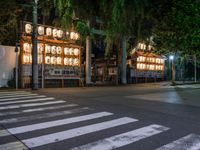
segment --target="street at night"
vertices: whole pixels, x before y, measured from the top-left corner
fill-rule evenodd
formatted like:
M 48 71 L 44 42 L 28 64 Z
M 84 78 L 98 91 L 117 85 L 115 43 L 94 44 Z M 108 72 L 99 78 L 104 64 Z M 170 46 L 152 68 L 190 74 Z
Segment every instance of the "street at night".
M 78 0 L 0 0 L 0 126 L 0 150 L 133 150 L 200 150 L 200 13 L 200 0 Z
M 1 126 L 0 137 L 1 150 L 11 147 L 15 149 L 29 148 L 35 150 L 53 150 L 57 149 L 62 150 L 70 149 L 77 150 L 84 150 L 92 149 L 101 150 L 105 149 L 136 150 L 151 150 L 156 149 L 161 150 L 188 149 L 199 149 L 200 137 L 200 121 L 199 117 L 200 111 L 200 103 L 199 99 L 200 93 L 200 84 L 190 85 L 170 86 L 165 82 L 163 83 L 142 84 L 125 86 L 109 87 L 110 86 L 76 88 L 42 89 L 31 94 L 27 90 L 26 92 L 20 91 L 11 93 L 3 91 L 1 92 L 0 107 L 0 122 Z

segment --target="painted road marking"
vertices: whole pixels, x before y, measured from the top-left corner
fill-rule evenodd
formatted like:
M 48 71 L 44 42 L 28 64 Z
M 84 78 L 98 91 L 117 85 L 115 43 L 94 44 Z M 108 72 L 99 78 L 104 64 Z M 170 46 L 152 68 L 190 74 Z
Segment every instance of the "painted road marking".
M 42 98 L 47 96 L 43 95 L 40 95 L 38 96 L 34 96 L 20 97 L 12 98 L 0 99 L 0 101 L 9 101 L 21 99 L 20 100 L 22 99 L 33 98 Z
M 124 133 L 107 138 L 81 146 L 70 149 L 73 150 L 109 150 L 114 149 L 127 145 L 145 138 L 147 138 L 154 135 L 161 133 L 169 129 L 169 128 L 159 125 L 154 124 L 152 125 L 151 125 L 134 130 Z
M 0 145 L 0 150 L 28 150 L 28 148 L 22 143 L 18 141 L 17 142 L 13 142 Z
M 54 117 L 58 116 L 71 114 L 75 113 L 79 113 L 87 110 L 93 110 L 87 107 L 82 107 L 84 108 L 73 109 L 65 111 L 55 112 L 51 113 L 37 114 L 25 117 L 12 118 L 8 119 L 0 120 L 0 123 L 12 123 L 26 121 L 39 119 L 48 118 Z
M 86 126 L 81 127 L 68 130 L 51 134 L 49 134 L 33 138 L 22 140 L 23 143 L 30 148 L 31 148 L 48 144 L 53 143 L 58 141 L 62 141 L 68 139 L 86 134 L 99 131 L 106 129 L 113 128 L 111 127 L 116 127 L 122 125 L 134 122 L 139 120 L 137 120 L 132 118 L 126 117 L 122 117 L 124 118 L 121 118 L 109 121 L 99 123 Z
M 32 96 L 35 96 L 39 94 L 20 94 L 18 95 L 12 95 L 0 96 L 0 99 L 5 98 L 18 97 Z
M 21 93 L 2 93 L 4 94 L 0 93 L 0 97 L 9 96 L 15 96 L 20 95 L 24 95 L 29 94 L 27 95 L 31 94 L 35 94 L 34 93 L 30 93 L 25 92 Z
M 38 103 L 24 104 L 12 105 L 8 106 L 4 106 L 0 107 L 0 111 L 1 110 L 13 109 L 26 107 L 35 106 L 39 106 L 52 104 L 63 103 L 66 101 L 60 100 L 58 101 L 46 102 L 42 103 Z
M 190 134 L 177 140 L 173 142 L 168 144 L 156 149 L 157 150 L 199 150 L 200 148 L 200 136 L 195 134 Z
M 65 105 L 56 106 L 48 107 L 44 107 L 29 109 L 21 110 L 17 111 L 5 112 L 0 113 L 0 116 L 10 115 L 14 115 L 19 114 L 33 112 L 41 111 L 50 110 L 59 109 L 71 107 L 80 106 L 77 104 L 69 104 Z
M 56 98 L 50 97 L 47 98 L 43 98 L 35 99 L 31 99 L 16 101 L 2 102 L 0 102 L 0 105 L 5 105 L 12 104 L 21 103 L 32 102 L 43 101 L 52 100 Z
M 9 91 L 5 91 L 7 92 L 0 92 L 0 94 L 16 94 L 20 93 L 18 94 L 23 93 L 30 93 L 32 92 L 22 91 L 11 91 L 13 92 Z
M 63 125 L 79 122 L 83 121 L 90 120 L 103 117 L 113 115 L 112 113 L 106 112 L 98 112 L 100 113 L 95 113 L 87 115 L 80 116 L 76 117 L 69 118 L 58 120 L 46 122 L 35 124 L 24 126 L 13 128 L 7 129 L 10 133 L 15 134 L 23 133 L 33 131 L 47 128 L 54 127 L 58 126 Z
M 0 137 L 7 136 L 11 134 L 7 131 L 9 130 L 0 130 Z

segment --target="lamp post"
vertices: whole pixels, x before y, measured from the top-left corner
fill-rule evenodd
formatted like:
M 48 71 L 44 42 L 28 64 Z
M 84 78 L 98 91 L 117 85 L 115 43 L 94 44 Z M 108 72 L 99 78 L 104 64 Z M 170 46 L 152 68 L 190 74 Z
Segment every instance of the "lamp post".
M 18 54 L 19 50 L 18 45 L 17 43 L 15 48 L 16 56 L 16 62 L 15 66 L 16 64 L 15 68 L 16 66 L 15 73 L 15 81 L 16 91 L 18 88 Z
M 175 85 L 175 68 L 174 59 L 174 55 L 170 55 L 169 58 L 170 59 L 172 63 L 171 72 L 172 72 L 171 75 L 171 79 L 172 85 Z
M 33 15 L 32 13 L 33 17 L 32 22 L 33 27 L 32 36 L 32 90 L 37 90 L 38 88 L 38 59 L 37 44 L 37 6 L 38 0 L 32 0 L 32 9 L 33 9 L 32 11 Z
M 196 63 L 197 65 L 196 59 L 196 55 L 194 55 L 194 80 L 196 84 L 197 80 L 197 76 Z

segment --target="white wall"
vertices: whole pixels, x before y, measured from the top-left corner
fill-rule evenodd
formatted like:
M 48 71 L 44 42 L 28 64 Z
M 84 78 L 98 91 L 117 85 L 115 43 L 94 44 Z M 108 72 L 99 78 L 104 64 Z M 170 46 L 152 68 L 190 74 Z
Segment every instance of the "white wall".
M 13 69 L 15 68 L 16 58 L 15 47 L 11 46 L 6 46 L 0 45 L 0 87 L 4 87 L 6 86 L 7 88 L 7 84 L 8 80 L 12 79 L 14 75 L 13 74 Z

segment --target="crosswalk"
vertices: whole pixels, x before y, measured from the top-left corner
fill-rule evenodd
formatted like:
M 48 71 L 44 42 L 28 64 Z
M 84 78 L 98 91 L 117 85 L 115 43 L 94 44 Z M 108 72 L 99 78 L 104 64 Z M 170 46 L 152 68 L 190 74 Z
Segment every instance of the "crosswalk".
M 160 134 L 164 134 L 171 130 L 169 127 L 157 124 L 150 124 L 138 127 L 139 126 L 133 126 L 143 121 L 136 118 L 120 116 L 111 112 L 103 111 L 97 112 L 95 109 L 87 107 L 83 107 L 77 104 L 70 103 L 66 100 L 58 100 L 52 97 L 48 97 L 44 95 L 34 94 L 24 91 L 7 91 L 3 92 L 0 92 L 0 150 L 21 150 L 32 149 L 36 150 L 43 149 L 49 145 L 51 146 L 45 149 L 54 149 L 53 145 L 57 145 L 57 149 L 66 149 L 64 144 L 73 139 L 80 139 L 80 137 L 87 137 L 92 136 L 92 138 L 84 139 L 84 141 L 67 147 L 67 149 L 74 150 L 108 150 L 122 148 L 127 145 L 136 143 L 154 136 L 159 136 Z M 156 150 L 200 150 L 200 136 L 193 133 L 180 138 L 165 145 L 157 146 Z M 10 138 L 8 137 L 16 137 L 15 140 L 5 140 Z M 123 127 L 127 130 L 122 130 Z

